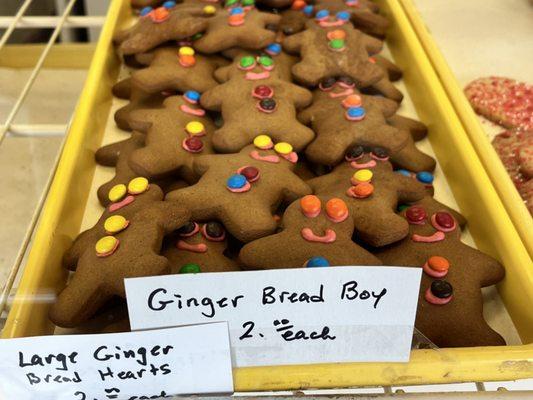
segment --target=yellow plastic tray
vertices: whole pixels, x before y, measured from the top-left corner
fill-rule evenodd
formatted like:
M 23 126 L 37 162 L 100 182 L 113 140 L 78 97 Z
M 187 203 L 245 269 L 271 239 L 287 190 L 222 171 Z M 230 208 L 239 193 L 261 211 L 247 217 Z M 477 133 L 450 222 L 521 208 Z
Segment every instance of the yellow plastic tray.
M 530 257 L 533 257 L 533 220 L 508 174 L 489 140 L 481 123 L 465 96 L 454 75 L 425 25 L 411 0 L 399 0 L 402 6 L 440 80 L 477 153 L 501 199 L 513 223 L 529 253 Z
M 397 0 L 379 1 L 384 13 L 392 22 L 388 43 L 395 60 L 403 69 L 405 82 L 418 113 L 430 130 L 430 140 L 461 210 L 468 219 L 471 233 L 479 248 L 499 259 L 506 266 L 507 276 L 499 287 L 500 294 L 524 343 L 533 342 L 533 268 L 529 268 L 531 260 L 471 144 L 458 117 L 403 10 Z M 54 332 L 46 314 L 50 305 L 46 300 L 65 284 L 66 274 L 60 266 L 61 255 L 79 231 L 92 180 L 95 169 L 93 155 L 101 142 L 111 103 L 111 87 L 119 72 L 120 62 L 112 47 L 112 34 L 132 17 L 127 0 L 114 0 L 111 4 L 82 96 L 76 110 L 67 141 L 16 296 L 3 333 L 4 338 L 49 334 Z M 357 386 L 398 385 L 517 379 L 533 377 L 533 345 L 430 350 L 413 350 L 410 363 L 351 363 L 240 368 L 234 370 L 235 391 L 287 390 Z

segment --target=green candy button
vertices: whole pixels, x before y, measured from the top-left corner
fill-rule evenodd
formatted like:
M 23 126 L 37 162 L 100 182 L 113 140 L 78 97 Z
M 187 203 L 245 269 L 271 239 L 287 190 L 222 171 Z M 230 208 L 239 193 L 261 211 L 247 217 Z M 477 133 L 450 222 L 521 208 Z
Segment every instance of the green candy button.
M 203 36 L 203 34 L 201 33 L 197 33 L 191 37 L 192 42 L 193 41 L 197 40 Z
M 227 0 L 225 4 L 226 8 L 227 7 L 231 6 L 237 3 L 239 1 L 237 0 Z
M 255 62 L 254 57 L 250 56 L 245 56 L 241 58 L 240 62 L 240 66 L 244 68 L 246 68 L 252 66 L 254 63 Z
M 260 56 L 259 59 L 259 63 L 263 66 L 267 67 L 272 66 L 274 62 L 272 58 L 268 56 Z
M 195 273 L 200 273 L 201 271 L 200 266 L 196 264 L 192 263 L 188 263 L 188 264 L 183 265 L 179 271 L 180 274 Z
M 409 205 L 405 204 L 399 204 L 397 208 L 399 212 L 401 212 L 406 209 L 410 207 Z
M 241 2 L 242 6 L 253 6 L 255 4 L 255 0 L 242 0 Z
M 345 45 L 345 44 L 344 40 L 340 39 L 334 39 L 329 42 L 329 46 L 333 49 L 342 49 Z

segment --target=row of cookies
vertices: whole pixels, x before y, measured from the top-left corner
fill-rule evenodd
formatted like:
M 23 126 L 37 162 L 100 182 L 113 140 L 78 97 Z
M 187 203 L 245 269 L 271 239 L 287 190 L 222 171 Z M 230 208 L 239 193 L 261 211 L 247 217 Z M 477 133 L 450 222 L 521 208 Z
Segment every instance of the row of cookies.
M 310 8 L 296 0 L 289 9 L 274 13 L 255 8 L 252 0 L 230 1 L 223 6 L 213 1 L 186 0 L 181 4 L 169 2 L 142 9 L 137 23 L 117 36 L 118 50 L 134 68 L 130 78 L 115 85 L 114 93 L 130 102 L 114 115 L 119 127 L 133 132 L 127 140 L 101 148 L 95 156 L 99 163 L 117 168 L 115 177 L 100 188 L 97 195 L 106 209 L 95 227 L 81 234 L 64 256 L 64 266 L 77 272 L 52 309 L 51 318 L 57 325 L 74 326 L 89 318 L 114 296 L 124 296 L 123 278 L 174 272 L 205 272 L 338 265 L 405 265 L 424 269 L 416 327 L 439 346 L 461 346 L 503 344 L 503 339 L 487 325 L 482 314 L 481 288 L 502 280 L 504 269 L 494 260 L 460 242 L 463 216 L 432 199 L 435 161 L 413 144 L 427 133 L 423 123 L 395 114 L 403 97 L 391 82 L 402 75 L 396 66 L 378 54 L 383 42 L 353 27 L 361 21 L 359 9 L 378 16 L 371 2 L 319 1 Z M 296 17 L 306 19 L 299 27 L 294 24 Z

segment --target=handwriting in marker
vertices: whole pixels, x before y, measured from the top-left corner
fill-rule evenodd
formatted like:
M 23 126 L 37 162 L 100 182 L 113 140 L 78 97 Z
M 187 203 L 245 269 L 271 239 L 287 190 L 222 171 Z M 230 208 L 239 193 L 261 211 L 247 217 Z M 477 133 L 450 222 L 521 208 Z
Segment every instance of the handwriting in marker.
M 282 319 L 280 320 L 274 320 L 272 324 L 276 327 L 276 332 L 281 333 L 281 337 L 286 341 L 305 340 L 335 340 L 337 336 L 330 335 L 330 328 L 326 326 L 322 328 L 322 332 L 312 331 L 308 333 L 301 329 L 293 332 L 294 325 L 292 325 L 288 319 Z

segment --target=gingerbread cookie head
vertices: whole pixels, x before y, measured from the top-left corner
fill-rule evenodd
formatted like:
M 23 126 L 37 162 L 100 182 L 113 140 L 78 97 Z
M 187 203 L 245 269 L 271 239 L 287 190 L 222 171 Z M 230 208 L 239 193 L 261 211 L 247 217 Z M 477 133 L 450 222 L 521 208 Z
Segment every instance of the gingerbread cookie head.
M 270 24 L 278 24 L 280 18 L 278 15 L 261 12 L 252 7 L 247 7 L 233 6 L 219 12 L 216 16 L 210 18 L 207 29 L 203 36 L 194 42 L 194 47 L 199 51 L 206 54 L 211 54 L 235 47 L 240 47 L 246 49 L 260 49 L 264 47 L 275 40 L 276 33 L 266 28 Z
M 228 271 L 238 271 L 239 268 L 236 262 L 225 255 L 228 244 L 226 231 L 224 227 L 220 222 L 212 221 L 202 223 L 190 221 L 178 230 L 176 235 L 173 235 L 163 254 L 169 261 L 171 265 L 171 273 L 223 272 Z
M 279 25 L 279 29 L 285 36 L 289 36 L 297 33 L 303 31 L 308 20 L 310 18 L 314 15 L 315 10 L 313 6 L 307 4 L 303 1 L 294 1 L 290 9 L 285 10 L 281 12 L 281 20 Z
M 243 242 L 247 242 L 272 233 L 278 227 L 273 214 L 282 201 L 291 201 L 296 198 L 311 193 L 310 189 L 293 171 L 298 157 L 288 143 L 272 143 L 270 138 L 261 138 L 255 142 L 260 146 L 248 145 L 238 153 L 225 155 L 221 154 L 198 157 L 194 163 L 194 169 L 201 177 L 198 183 L 189 187 L 171 192 L 165 197 L 171 201 L 176 201 L 191 210 L 194 220 L 204 221 L 219 220 L 234 237 Z
M 483 299 L 480 288 L 500 282 L 504 276 L 504 269 L 497 261 L 475 249 L 463 244 L 460 239 L 460 223 L 449 209 L 433 199 L 425 200 L 402 210 L 401 215 L 409 223 L 409 234 L 405 239 L 382 250 L 378 250 L 376 254 L 386 265 L 400 265 L 423 268 L 423 275 L 420 290 L 416 322 L 416 327 L 426 336 L 439 347 L 451 347 L 501 345 L 505 344 L 503 338 L 489 327 L 483 318 Z
M 303 59 L 292 67 L 292 71 L 295 78 L 298 82 L 308 86 L 316 86 L 322 79 L 333 76 L 348 76 L 355 81 L 358 87 L 364 87 L 369 86 L 383 78 L 385 72 L 369 60 L 369 56 L 380 49 L 381 43 L 370 40 L 361 32 L 354 29 L 349 22 L 349 13 L 342 12 L 331 17 L 324 9 L 315 15 L 315 21 L 308 21 L 306 25 L 307 30 L 285 38 L 283 42 L 284 49 L 291 53 L 299 53 Z
M 371 265 L 379 265 L 380 261 L 365 250 L 354 243 L 351 239 L 354 228 L 353 220 L 349 214 L 349 209 L 345 201 L 339 198 L 323 196 L 307 195 L 292 203 L 285 212 L 282 219 L 282 232 L 259 239 L 244 246 L 241 250 L 239 257 L 246 267 L 252 269 L 267 269 L 330 266 Z

